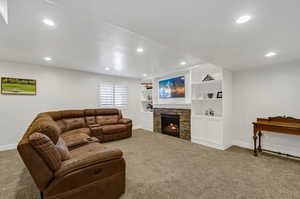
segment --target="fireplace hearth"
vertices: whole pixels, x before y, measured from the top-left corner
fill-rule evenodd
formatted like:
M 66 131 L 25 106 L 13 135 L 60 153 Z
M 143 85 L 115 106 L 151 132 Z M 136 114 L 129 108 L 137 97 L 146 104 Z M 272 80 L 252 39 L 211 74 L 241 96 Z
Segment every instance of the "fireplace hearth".
M 162 133 L 165 134 L 170 135 L 176 137 L 180 137 L 180 117 L 179 115 L 161 114 L 161 125 Z

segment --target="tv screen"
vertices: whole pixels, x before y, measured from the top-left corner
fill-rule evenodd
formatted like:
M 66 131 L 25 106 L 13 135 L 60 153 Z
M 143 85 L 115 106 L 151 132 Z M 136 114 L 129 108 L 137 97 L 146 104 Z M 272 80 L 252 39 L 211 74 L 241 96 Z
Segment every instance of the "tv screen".
M 161 99 L 176 98 L 181 98 L 185 97 L 185 77 L 183 76 L 179 76 L 181 77 L 177 77 L 169 79 L 159 81 L 159 94 Z

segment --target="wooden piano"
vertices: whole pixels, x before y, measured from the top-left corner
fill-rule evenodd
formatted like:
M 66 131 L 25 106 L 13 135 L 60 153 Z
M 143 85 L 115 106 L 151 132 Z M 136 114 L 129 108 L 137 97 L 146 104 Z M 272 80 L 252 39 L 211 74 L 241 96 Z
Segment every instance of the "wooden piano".
M 253 131 L 254 149 L 254 155 L 257 156 L 257 152 L 262 152 L 261 141 L 262 131 L 266 131 L 278 133 L 296 135 L 300 135 L 300 119 L 298 119 L 290 117 L 282 116 L 284 117 L 278 116 L 280 117 L 270 117 L 266 119 L 264 118 L 257 118 L 257 122 L 253 122 L 254 133 Z M 257 149 L 257 133 L 259 141 Z

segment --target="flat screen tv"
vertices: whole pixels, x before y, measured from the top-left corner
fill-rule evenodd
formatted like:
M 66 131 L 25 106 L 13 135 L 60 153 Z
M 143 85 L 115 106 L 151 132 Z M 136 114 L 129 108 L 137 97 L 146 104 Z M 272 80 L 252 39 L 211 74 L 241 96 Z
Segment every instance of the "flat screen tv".
M 184 76 L 181 76 L 177 77 L 159 81 L 159 94 L 161 99 L 176 98 L 184 98 L 185 96 L 185 78 Z

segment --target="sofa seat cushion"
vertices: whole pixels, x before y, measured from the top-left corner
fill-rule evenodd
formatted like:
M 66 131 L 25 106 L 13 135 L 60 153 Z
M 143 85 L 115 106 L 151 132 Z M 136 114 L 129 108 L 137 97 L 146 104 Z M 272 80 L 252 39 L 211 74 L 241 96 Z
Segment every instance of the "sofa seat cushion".
M 76 158 L 81 156 L 85 153 L 91 153 L 96 151 L 100 151 L 106 149 L 107 147 L 102 144 L 98 143 L 94 142 L 96 143 L 92 142 L 94 143 L 90 143 L 80 146 L 82 147 L 75 148 L 70 151 L 71 155 L 72 158 Z
M 82 129 L 78 129 L 70 131 L 65 132 L 61 135 L 62 139 L 63 139 L 68 147 L 74 145 L 74 144 L 79 142 L 83 140 L 84 139 L 89 138 L 90 130 L 87 128 L 80 128 Z
M 102 130 L 103 134 L 107 134 L 120 133 L 126 131 L 127 127 L 126 129 L 126 125 L 122 124 L 117 124 L 113 125 L 108 125 L 102 126 Z
M 72 135 L 79 134 L 84 133 L 82 134 L 90 135 L 91 133 L 89 128 L 80 128 L 78 129 L 72 130 L 64 132 L 62 135 Z
M 61 168 L 55 172 L 55 176 L 57 177 L 61 177 L 69 173 L 92 165 L 111 160 L 118 159 L 122 158 L 122 152 L 120 149 L 113 147 L 106 147 L 101 144 L 97 143 L 91 143 L 84 145 L 75 149 L 71 151 L 71 154 L 72 158 L 63 162 L 62 163 Z

